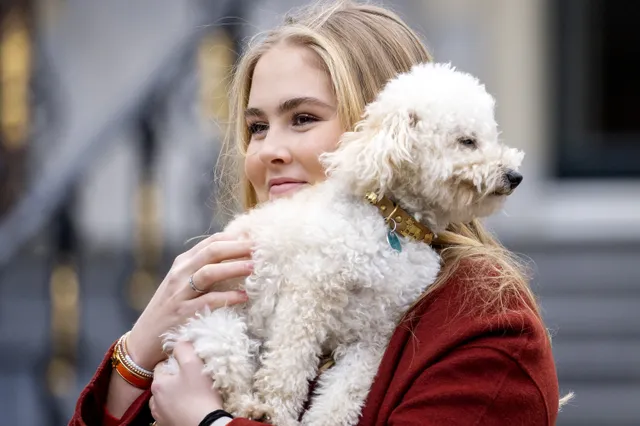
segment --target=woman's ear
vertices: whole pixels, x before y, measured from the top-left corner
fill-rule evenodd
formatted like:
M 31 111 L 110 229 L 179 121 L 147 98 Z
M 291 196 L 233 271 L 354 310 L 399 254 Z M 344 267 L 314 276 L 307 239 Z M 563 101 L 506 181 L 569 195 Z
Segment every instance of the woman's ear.
M 366 192 L 373 191 L 379 195 L 383 195 L 391 186 L 403 167 L 408 167 L 412 162 L 413 158 L 415 135 L 414 129 L 417 123 L 416 114 L 409 111 L 396 111 L 377 120 L 370 113 L 358 124 L 353 132 L 346 132 L 341 139 L 338 147 L 334 152 L 323 154 L 321 160 L 329 175 L 346 182 L 356 195 L 364 196 Z

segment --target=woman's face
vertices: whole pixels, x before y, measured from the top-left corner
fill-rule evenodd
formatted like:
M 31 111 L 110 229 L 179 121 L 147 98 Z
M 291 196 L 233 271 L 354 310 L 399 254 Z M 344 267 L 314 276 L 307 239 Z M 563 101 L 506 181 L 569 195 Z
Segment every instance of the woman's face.
M 343 131 L 337 112 L 336 100 L 328 75 L 317 65 L 318 59 L 316 54 L 307 48 L 287 45 L 276 45 L 260 58 L 255 67 L 245 118 L 251 136 L 245 160 L 245 174 L 256 192 L 258 203 L 289 195 L 304 187 L 322 181 L 327 177 L 317 158 L 321 153 L 334 150 Z

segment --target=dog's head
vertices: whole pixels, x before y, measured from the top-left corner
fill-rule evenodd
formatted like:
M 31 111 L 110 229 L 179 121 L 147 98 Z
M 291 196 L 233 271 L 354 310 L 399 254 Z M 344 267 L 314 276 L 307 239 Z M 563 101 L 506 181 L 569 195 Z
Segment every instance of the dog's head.
M 329 174 L 344 181 L 355 195 L 362 196 L 369 191 L 392 197 L 420 220 L 426 219 L 430 226 L 441 229 L 451 222 L 466 222 L 476 217 L 488 216 L 500 208 L 504 200 L 518 185 L 523 177 L 517 172 L 524 154 L 499 142 L 499 134 L 494 115 L 495 100 L 475 77 L 456 70 L 448 64 L 422 64 L 388 82 L 375 101 L 367 106 L 364 117 L 357 125 L 354 131 L 345 133 L 337 150 L 322 157 Z

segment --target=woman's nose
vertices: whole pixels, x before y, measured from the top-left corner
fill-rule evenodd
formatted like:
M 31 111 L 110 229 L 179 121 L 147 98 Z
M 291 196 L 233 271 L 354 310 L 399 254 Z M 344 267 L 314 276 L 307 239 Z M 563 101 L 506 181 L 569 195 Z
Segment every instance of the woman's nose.
M 268 133 L 260 146 L 260 150 L 258 154 L 261 161 L 266 164 L 289 164 L 292 160 L 292 156 L 286 139 L 286 135 L 284 135 L 280 132 L 270 129 Z

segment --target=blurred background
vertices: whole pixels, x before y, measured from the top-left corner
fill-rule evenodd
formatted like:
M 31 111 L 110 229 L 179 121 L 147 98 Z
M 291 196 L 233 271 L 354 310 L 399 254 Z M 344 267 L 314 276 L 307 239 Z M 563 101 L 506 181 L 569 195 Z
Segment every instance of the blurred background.
M 111 343 L 132 325 L 176 255 L 187 249 L 187 238 L 217 230 L 212 221 L 216 203 L 212 174 L 224 125 L 228 74 L 246 37 L 276 24 L 287 10 L 304 2 L 291 0 L 0 0 L 0 408 L 2 425 L 64 425 L 70 419 L 76 399 Z M 422 34 L 438 61 L 447 61 L 480 77 L 497 99 L 498 117 L 505 141 L 526 151 L 523 184 L 510 199 L 504 212 L 487 221 L 507 246 L 535 261 L 534 289 L 540 298 L 553 343 L 562 392 L 576 391 L 576 399 L 559 415 L 559 426 L 628 426 L 640 424 L 640 48 L 640 2 L 630 0 L 385 0 Z

